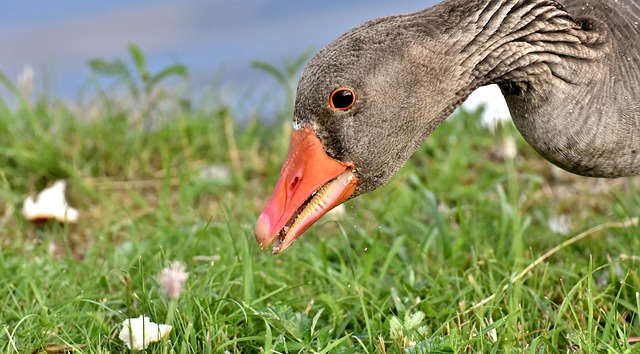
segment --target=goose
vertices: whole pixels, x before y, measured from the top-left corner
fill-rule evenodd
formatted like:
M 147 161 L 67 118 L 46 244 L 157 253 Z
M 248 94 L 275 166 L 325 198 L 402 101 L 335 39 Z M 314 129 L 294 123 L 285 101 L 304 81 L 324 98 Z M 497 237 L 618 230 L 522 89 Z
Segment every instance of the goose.
M 421 11 L 371 20 L 348 31 L 316 54 L 302 72 L 297 89 L 290 147 L 275 188 L 255 226 L 256 241 L 263 249 L 271 245 L 274 255 L 284 251 L 319 218 L 341 203 L 382 186 L 400 169 L 421 144 L 475 89 L 485 85 L 497 84 L 505 98 L 515 125 L 526 141 L 542 156 L 553 164 L 578 175 L 613 178 L 640 174 L 640 2 L 636 0 L 447 0 Z

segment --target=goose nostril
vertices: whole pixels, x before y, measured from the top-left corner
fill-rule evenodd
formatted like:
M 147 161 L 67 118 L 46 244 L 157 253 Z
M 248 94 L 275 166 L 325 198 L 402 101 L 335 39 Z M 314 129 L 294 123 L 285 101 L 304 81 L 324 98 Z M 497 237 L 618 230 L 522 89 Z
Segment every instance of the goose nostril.
M 289 187 L 289 192 L 293 192 L 296 188 L 300 180 L 300 178 L 301 177 L 297 176 L 290 182 Z

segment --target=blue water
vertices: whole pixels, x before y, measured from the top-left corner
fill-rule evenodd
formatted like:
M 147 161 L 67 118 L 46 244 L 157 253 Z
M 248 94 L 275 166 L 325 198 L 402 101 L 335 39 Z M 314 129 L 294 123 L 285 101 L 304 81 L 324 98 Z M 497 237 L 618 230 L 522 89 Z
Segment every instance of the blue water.
M 92 58 L 127 58 L 127 43 L 135 43 L 144 51 L 152 71 L 173 63 L 184 63 L 189 70 L 194 90 L 215 85 L 232 101 L 237 97 L 260 97 L 272 91 L 275 85 L 269 76 L 249 66 L 252 60 L 261 60 L 280 65 L 285 57 L 296 57 L 308 48 L 319 49 L 353 26 L 372 18 L 398 13 L 416 11 L 434 4 L 435 0 L 407 0 L 400 2 L 383 0 L 355 1 L 327 0 L 323 1 L 247 0 L 240 1 L 200 0 L 181 1 L 169 0 L 61 0 L 55 1 L 22 0 L 4 2 L 0 7 L 0 47 L 3 54 L 0 63 L 0 71 L 14 81 L 27 63 L 35 69 L 38 82 L 44 83 L 52 95 L 73 101 L 90 74 L 86 62 Z

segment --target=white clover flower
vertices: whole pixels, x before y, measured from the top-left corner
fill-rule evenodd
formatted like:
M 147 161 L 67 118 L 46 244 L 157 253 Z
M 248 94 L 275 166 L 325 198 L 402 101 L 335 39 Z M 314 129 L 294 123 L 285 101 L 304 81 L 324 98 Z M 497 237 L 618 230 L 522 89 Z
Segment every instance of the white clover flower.
M 157 279 L 161 287 L 170 299 L 177 299 L 180 295 L 184 288 L 184 284 L 188 278 L 189 274 L 186 271 L 186 267 L 180 262 L 176 261 L 169 266 L 163 269 L 159 275 Z
M 119 338 L 126 344 L 129 349 L 139 350 L 143 350 L 151 343 L 159 341 L 170 333 L 172 329 L 172 326 L 163 324 L 158 324 L 150 321 L 148 317 L 142 315 L 137 318 L 130 318 L 125 320 L 122 324 L 122 328 L 119 334 Z
M 79 213 L 76 209 L 69 206 L 66 200 L 65 195 L 66 181 L 57 181 L 50 187 L 43 190 L 37 195 L 35 199 L 30 196 L 25 199 L 22 210 L 23 216 L 28 220 L 33 221 L 56 220 L 62 222 L 74 223 L 78 221 Z

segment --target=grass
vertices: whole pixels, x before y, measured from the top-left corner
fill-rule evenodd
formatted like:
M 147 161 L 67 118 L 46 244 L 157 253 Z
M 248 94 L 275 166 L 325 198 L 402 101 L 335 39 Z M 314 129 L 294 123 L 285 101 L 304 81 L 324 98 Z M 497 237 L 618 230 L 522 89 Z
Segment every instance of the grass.
M 576 177 L 555 170 L 527 146 L 510 124 L 493 134 L 479 124 L 476 113 L 460 112 L 437 130 L 389 185 L 346 203 L 346 214 L 314 226 L 280 257 L 258 248 L 251 233 L 256 217 L 268 198 L 286 152 L 288 123 L 264 124 L 258 116 L 241 125 L 229 106 L 196 104 L 174 90 L 145 86 L 143 110 L 109 90 L 101 90 L 92 98 L 75 108 L 45 95 L 32 102 L 4 79 L 17 104 L 0 104 L 0 273 L 0 352 L 28 353 L 61 344 L 79 353 L 130 352 L 116 336 L 124 319 L 145 314 L 157 323 L 169 318 L 174 328 L 168 341 L 152 344 L 146 352 L 201 353 L 281 353 L 572 352 L 637 352 L 629 339 L 640 336 L 639 226 L 618 227 L 608 224 L 628 220 L 640 213 L 640 194 L 635 179 L 605 181 Z M 68 200 L 83 213 L 77 225 L 31 224 L 19 215 L 23 199 L 58 179 L 69 181 Z M 155 280 L 161 269 L 175 260 L 185 263 L 190 274 L 185 291 L 173 307 Z M 502 139 L 516 139 L 519 154 L 515 159 L 494 157 Z M 566 234 L 552 232 L 552 221 L 563 214 L 571 221 Z M 227 178 L 210 178 L 203 172 L 213 165 L 230 171 Z M 572 243 L 566 241 L 594 227 L 585 238 Z M 144 65 L 144 58 L 137 57 L 136 66 Z M 556 247 L 548 258 L 540 257 Z

